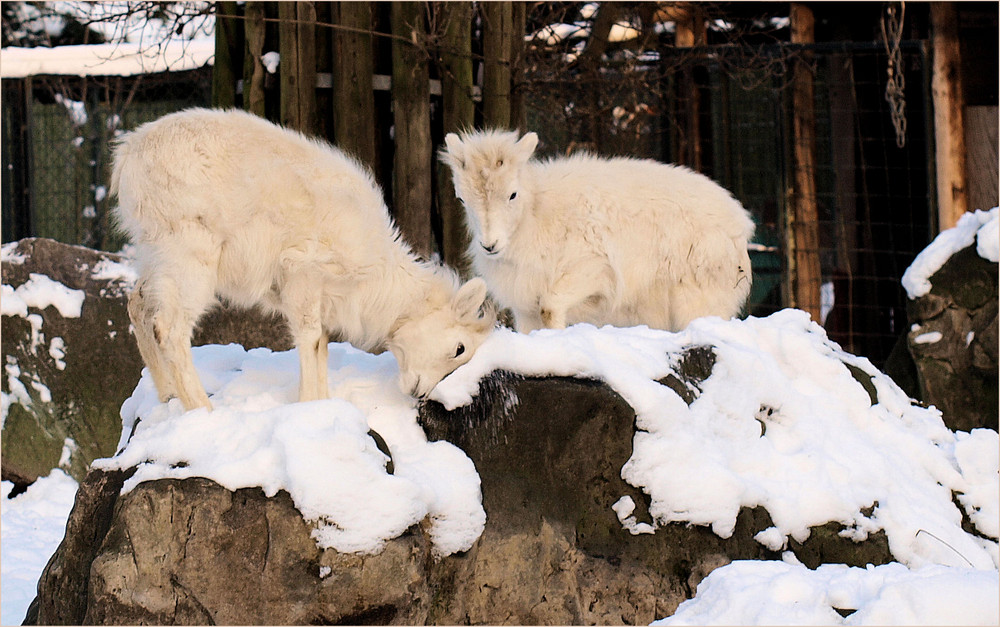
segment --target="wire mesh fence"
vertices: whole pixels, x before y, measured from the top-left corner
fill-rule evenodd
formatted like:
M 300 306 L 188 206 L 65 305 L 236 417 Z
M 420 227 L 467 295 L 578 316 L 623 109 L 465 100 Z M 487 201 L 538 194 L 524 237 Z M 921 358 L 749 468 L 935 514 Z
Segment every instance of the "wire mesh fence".
M 559 74 L 528 76 L 524 84 L 528 127 L 539 131 L 543 148 L 556 153 L 581 147 L 690 165 L 728 187 L 752 214 L 758 225 L 752 252 L 754 279 L 750 313 L 763 316 L 789 304 L 818 311 L 830 335 L 849 350 L 866 356 L 881 365 L 905 328 L 905 295 L 900 286 L 901 275 L 918 252 L 928 244 L 933 230 L 933 149 L 929 142 L 929 71 L 926 47 L 920 42 L 901 42 L 900 55 L 907 86 L 905 143 L 899 147 L 890 107 L 885 98 L 887 55 L 877 44 L 776 45 L 755 47 L 713 46 L 686 49 L 666 47 L 644 58 L 626 57 L 619 64 L 583 81 Z M 807 59 L 811 80 L 815 131 L 808 174 L 814 182 L 815 220 L 808 227 L 817 233 L 817 243 L 803 252 L 803 242 L 792 243 L 794 215 L 795 167 L 791 66 L 798 59 Z M 820 271 L 814 302 L 796 302 L 790 283 L 796 271 L 794 253 L 816 255 Z
M 749 313 L 762 316 L 790 304 L 818 310 L 831 336 L 849 350 L 882 365 L 905 326 L 905 298 L 899 283 L 902 273 L 933 233 L 933 154 L 928 139 L 929 85 L 927 52 L 922 42 L 902 42 L 900 50 L 905 83 L 907 127 L 904 146 L 900 147 L 885 96 L 887 55 L 877 44 L 848 44 L 675 47 L 667 44 L 641 54 L 618 52 L 594 69 L 551 58 L 566 53 L 528 49 L 519 73 L 518 88 L 529 129 L 539 132 L 542 153 L 565 153 L 579 148 L 685 164 L 716 179 L 745 205 L 758 224 L 752 253 L 754 284 Z M 110 223 L 109 144 L 117 132 L 185 107 L 210 104 L 212 68 L 129 77 L 42 77 L 3 80 L 3 241 L 39 236 L 115 251 L 124 243 Z M 815 131 L 810 175 L 814 181 L 816 244 L 807 252 L 818 258 L 822 287 L 815 290 L 819 303 L 796 302 L 790 283 L 796 272 L 792 234 L 795 156 L 790 67 L 796 59 L 808 59 Z M 432 107 L 432 116 L 440 116 L 440 105 Z
M 176 110 L 210 103 L 211 67 L 199 70 L 121 77 L 91 77 L 45 76 L 3 80 L 3 167 L 3 238 L 5 242 L 29 236 L 44 237 L 105 250 L 119 250 L 125 241 L 111 224 L 110 208 L 113 200 L 108 193 L 111 142 L 118 133 Z

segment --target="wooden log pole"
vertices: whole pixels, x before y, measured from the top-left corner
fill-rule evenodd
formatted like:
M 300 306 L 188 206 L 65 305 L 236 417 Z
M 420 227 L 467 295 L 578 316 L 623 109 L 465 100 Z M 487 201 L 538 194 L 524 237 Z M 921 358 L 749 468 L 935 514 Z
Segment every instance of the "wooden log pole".
M 265 80 L 266 71 L 262 59 L 266 39 L 265 3 L 258 1 L 248 1 L 245 6 L 245 44 L 243 74 L 243 108 L 247 111 L 261 117 L 266 117 Z
M 417 254 L 428 260 L 432 251 L 431 208 L 431 179 L 432 147 L 430 131 L 429 65 L 425 45 L 427 39 L 424 18 L 425 3 L 421 2 L 392 1 L 390 11 L 391 30 L 394 36 L 392 44 L 392 95 L 395 138 L 394 178 L 392 188 L 394 218 L 405 239 Z
M 333 30 L 333 119 L 334 135 L 337 145 L 357 158 L 371 168 L 376 167 L 375 108 L 373 90 L 374 63 L 372 41 L 372 4 L 365 2 L 339 2 L 334 12 L 337 16 L 336 21 L 342 28 Z
M 484 125 L 493 128 L 509 128 L 511 124 L 511 76 L 513 18 L 512 2 L 508 0 L 480 3 L 483 19 L 483 52 L 484 56 L 482 104 Z
M 821 288 L 822 278 L 819 251 L 819 229 L 816 190 L 816 150 L 814 80 L 812 69 L 812 56 L 803 50 L 793 63 L 792 92 L 793 190 L 789 212 L 789 240 L 788 244 L 791 305 L 808 312 L 815 322 L 821 322 Z M 803 3 L 791 3 L 791 39 L 793 43 L 808 44 L 814 42 L 814 17 L 810 8 Z
M 930 6 L 933 65 L 932 70 L 932 97 L 934 113 L 935 153 L 939 231 L 951 228 L 968 209 L 967 192 L 967 168 L 964 130 L 960 48 L 957 8 L 953 2 L 932 2 Z
M 237 70 L 236 65 L 237 51 L 237 34 L 239 27 L 237 20 L 237 2 L 226 1 L 217 3 L 216 12 L 215 51 L 215 58 L 212 70 L 212 107 L 228 108 L 233 107 L 236 101 L 236 80 Z
M 438 2 L 436 8 L 443 32 L 439 61 L 442 90 L 443 133 L 459 132 L 473 127 L 475 114 L 473 65 L 471 47 L 473 7 L 471 1 Z M 450 169 L 443 164 L 438 164 L 438 203 L 442 224 L 442 257 L 445 263 L 459 271 L 465 277 L 471 276 L 471 268 L 465 254 L 469 241 L 462 205 L 455 195 Z

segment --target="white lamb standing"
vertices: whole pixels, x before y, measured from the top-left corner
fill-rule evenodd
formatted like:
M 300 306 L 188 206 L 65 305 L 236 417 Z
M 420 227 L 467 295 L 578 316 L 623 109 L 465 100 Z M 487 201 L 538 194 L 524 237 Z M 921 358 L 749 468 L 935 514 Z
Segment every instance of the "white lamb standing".
M 261 306 L 286 317 L 300 357 L 299 401 L 327 398 L 328 339 L 331 334 L 367 351 L 389 348 L 399 361 L 401 389 L 415 396 L 426 396 L 442 378 L 467 361 L 496 324 L 492 311 L 481 312 L 487 289 L 481 278 L 460 285 L 453 271 L 416 260 L 390 219 L 379 188 L 366 168 L 334 147 L 237 110 L 188 109 L 144 125 L 126 136 L 115 146 L 111 190 L 118 195 L 117 220 L 135 244 L 140 276 L 129 300 L 129 311 L 142 357 L 150 371 L 162 402 L 176 395 L 187 409 L 212 406 L 192 362 L 190 339 L 195 322 L 220 298 L 242 307 Z
M 497 303 L 512 310 L 517 331 L 526 332 L 539 328 L 561 328 L 579 322 L 620 326 L 644 325 L 677 332 L 699 316 L 733 317 L 739 314 L 747 299 L 753 278 L 747 247 L 755 226 L 746 209 L 726 190 L 707 177 L 681 166 L 631 158 L 604 158 L 585 153 L 542 161 L 531 159 L 538 142 L 537 134 L 488 130 L 446 135 L 442 158 L 452 169 L 456 195 L 462 200 L 471 237 L 469 252 L 475 273 L 484 278 Z

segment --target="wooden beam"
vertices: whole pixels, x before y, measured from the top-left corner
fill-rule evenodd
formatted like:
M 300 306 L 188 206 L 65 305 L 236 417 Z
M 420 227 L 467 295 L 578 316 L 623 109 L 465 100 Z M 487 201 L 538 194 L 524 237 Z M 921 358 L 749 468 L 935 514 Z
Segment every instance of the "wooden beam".
M 357 158 L 371 168 L 376 168 L 375 111 L 373 88 L 373 75 L 374 61 L 372 43 L 372 4 L 365 2 L 339 2 L 334 9 L 337 23 L 346 29 L 333 29 L 333 59 L 332 88 L 334 137 L 337 145 Z
M 314 2 L 282 2 L 278 4 L 279 14 L 279 43 L 280 63 L 279 67 L 281 95 L 280 120 L 283 125 L 307 133 L 313 133 L 315 129 L 315 96 L 316 74 L 315 47 L 315 28 L 316 16 Z
M 956 6 L 951 2 L 932 2 L 930 8 L 933 63 L 932 70 L 932 96 L 934 112 L 935 152 L 939 230 L 951 229 L 968 209 L 967 190 L 967 169 L 964 133 L 960 43 L 958 35 L 958 18 Z
M 792 205 L 789 209 L 789 264 L 791 305 L 808 312 L 815 322 L 821 322 L 821 289 L 822 279 L 819 252 L 819 231 L 815 173 L 816 155 L 814 78 L 812 72 L 812 55 L 803 50 L 793 63 L 792 90 L 793 182 Z M 791 3 L 791 43 L 807 44 L 814 42 L 814 17 L 810 8 L 802 3 Z
M 509 128 L 511 124 L 511 64 L 513 56 L 512 41 L 513 20 L 512 3 L 508 0 L 479 3 L 483 16 L 483 47 L 484 51 L 483 90 L 483 118 L 485 127 Z
M 432 251 L 431 211 L 432 147 L 430 132 L 429 66 L 425 47 L 427 40 L 424 18 L 425 2 L 393 1 L 391 5 L 392 55 L 392 95 L 395 137 L 394 177 L 392 188 L 394 218 L 407 242 L 416 253 L 428 260 Z
M 266 117 L 265 81 L 266 71 L 261 58 L 263 54 L 266 36 L 266 11 L 264 2 L 250 1 L 245 4 L 245 43 L 243 77 L 243 106 L 245 110 L 261 117 Z
M 473 128 L 475 115 L 473 63 L 471 49 L 472 35 L 473 3 L 465 1 L 453 1 L 436 3 L 439 20 L 444 26 L 440 57 L 443 133 L 458 132 Z M 438 163 L 438 203 L 442 224 L 442 257 L 445 263 L 459 271 L 465 278 L 471 275 L 470 265 L 465 254 L 470 240 L 464 218 L 464 209 L 455 194 L 450 168 Z
M 236 77 L 237 71 L 234 52 L 237 52 L 237 33 L 240 26 L 236 20 L 237 16 L 237 2 L 225 1 L 216 4 L 215 57 L 212 70 L 212 107 L 229 108 L 235 106 L 236 96 Z

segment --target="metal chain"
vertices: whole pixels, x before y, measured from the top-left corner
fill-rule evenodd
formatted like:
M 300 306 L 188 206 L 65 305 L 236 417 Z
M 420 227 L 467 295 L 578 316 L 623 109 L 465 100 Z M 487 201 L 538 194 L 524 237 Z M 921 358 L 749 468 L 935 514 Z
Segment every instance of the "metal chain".
M 905 2 L 901 1 L 898 5 L 894 2 L 889 2 L 881 20 L 882 37 L 888 57 L 887 82 L 885 93 L 885 99 L 889 105 L 891 117 L 896 133 L 896 143 L 899 148 L 905 147 L 907 122 L 905 112 L 906 105 L 904 92 L 905 82 L 900 44 L 902 37 L 905 12 Z

